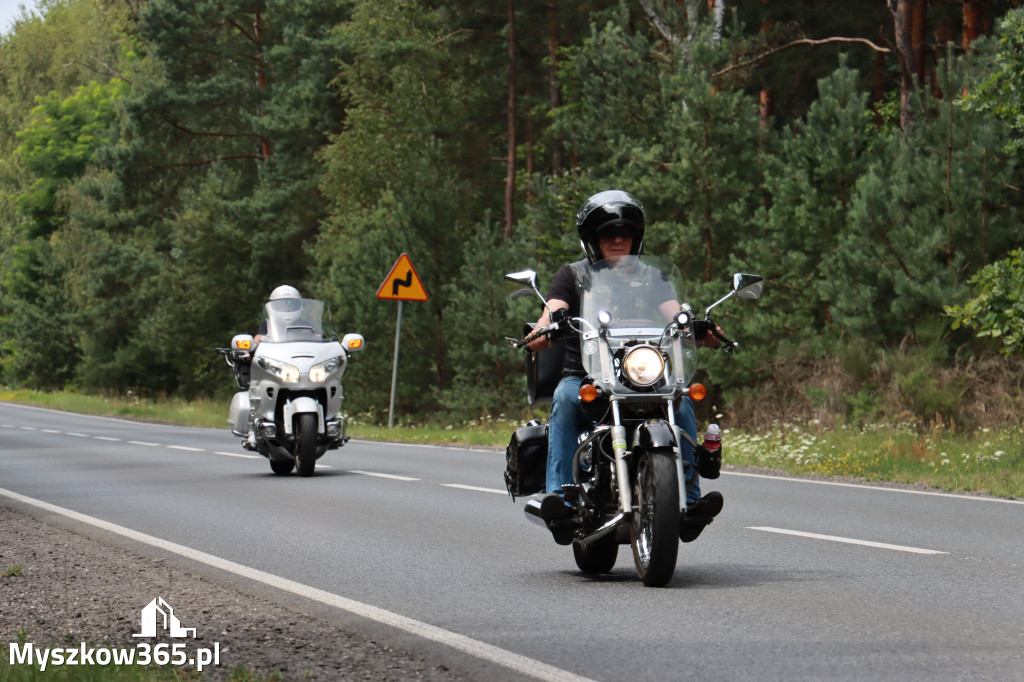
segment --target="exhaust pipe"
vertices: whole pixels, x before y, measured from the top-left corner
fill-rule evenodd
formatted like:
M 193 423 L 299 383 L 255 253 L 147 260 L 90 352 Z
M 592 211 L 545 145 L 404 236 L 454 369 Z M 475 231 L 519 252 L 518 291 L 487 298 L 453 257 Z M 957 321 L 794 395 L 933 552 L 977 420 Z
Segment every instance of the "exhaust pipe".
M 549 529 L 548 525 L 541 515 L 541 501 L 530 499 L 524 507 L 524 513 L 527 519 L 546 529 Z
M 584 545 L 598 540 L 617 528 L 620 523 L 622 522 L 626 515 L 620 512 L 600 527 L 593 532 L 581 538 L 580 543 Z

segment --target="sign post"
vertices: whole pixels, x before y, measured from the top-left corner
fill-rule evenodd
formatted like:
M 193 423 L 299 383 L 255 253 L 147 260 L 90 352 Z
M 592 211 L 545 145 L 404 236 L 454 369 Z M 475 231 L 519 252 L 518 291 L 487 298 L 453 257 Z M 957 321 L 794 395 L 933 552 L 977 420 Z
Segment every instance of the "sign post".
M 383 282 L 378 289 L 376 295 L 378 299 L 398 301 L 398 307 L 390 400 L 389 411 L 389 429 L 393 428 L 394 420 L 394 408 L 397 380 L 397 375 L 403 306 L 404 301 L 425 301 L 429 299 L 424 287 L 407 254 L 402 253 Z

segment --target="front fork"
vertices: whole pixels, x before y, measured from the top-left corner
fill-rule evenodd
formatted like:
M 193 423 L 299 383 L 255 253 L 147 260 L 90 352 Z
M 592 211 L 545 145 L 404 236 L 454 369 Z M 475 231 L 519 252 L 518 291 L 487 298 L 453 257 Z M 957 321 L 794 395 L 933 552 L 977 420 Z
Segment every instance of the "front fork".
M 628 464 L 626 460 L 627 454 L 627 432 L 621 421 L 618 402 L 612 399 L 611 404 L 613 423 L 611 435 L 619 497 L 619 505 L 621 513 L 628 514 L 632 512 L 632 488 L 630 484 Z M 682 459 L 680 445 L 681 439 L 685 439 L 696 449 L 698 445 L 697 441 L 675 423 L 674 400 L 668 399 L 667 404 L 668 422 L 677 439 L 674 451 L 680 500 L 685 510 L 689 486 L 686 480 L 686 467 L 691 465 Z
M 622 513 L 627 515 L 632 513 L 632 487 L 630 483 L 628 464 L 626 460 L 627 453 L 627 435 L 625 427 L 621 423 L 618 401 L 612 399 L 611 404 L 613 423 L 611 431 L 612 445 L 619 496 L 619 506 Z
M 674 449 L 677 471 L 677 475 L 679 490 L 679 496 L 684 512 L 687 506 L 688 492 L 690 487 L 687 483 L 685 474 L 687 466 L 693 466 L 688 463 L 683 461 L 681 454 L 681 439 L 685 438 L 693 447 L 695 455 L 698 444 L 692 437 L 675 423 L 675 414 L 674 401 L 670 399 L 667 404 L 668 420 L 671 427 L 676 436 L 676 444 Z M 696 471 L 694 479 L 696 481 Z

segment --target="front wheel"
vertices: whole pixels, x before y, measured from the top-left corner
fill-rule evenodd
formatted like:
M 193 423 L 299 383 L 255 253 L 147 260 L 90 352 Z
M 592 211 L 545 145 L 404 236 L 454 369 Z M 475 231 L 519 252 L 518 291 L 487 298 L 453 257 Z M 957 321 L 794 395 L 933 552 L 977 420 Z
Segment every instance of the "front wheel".
M 680 508 L 677 475 L 673 450 L 669 448 L 660 448 L 642 454 L 638 461 L 634 489 L 634 511 L 631 532 L 632 546 L 637 573 L 645 585 L 658 587 L 666 585 L 674 574 L 679 542 L 679 522 Z
M 308 413 L 299 414 L 297 422 L 296 447 L 296 460 L 299 477 L 308 477 L 313 475 L 315 467 L 318 430 L 318 419 L 316 414 Z

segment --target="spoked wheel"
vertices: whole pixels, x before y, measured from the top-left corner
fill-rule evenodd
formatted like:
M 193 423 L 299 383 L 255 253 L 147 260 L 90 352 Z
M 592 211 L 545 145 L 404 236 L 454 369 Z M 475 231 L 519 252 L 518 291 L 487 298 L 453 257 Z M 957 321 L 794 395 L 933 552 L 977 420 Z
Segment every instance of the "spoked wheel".
M 645 586 L 664 586 L 674 574 L 679 542 L 679 521 L 680 507 L 676 468 L 673 453 L 670 447 L 643 453 L 638 461 L 636 480 L 634 487 L 634 513 L 631 530 L 634 559 L 637 572 Z
M 576 563 L 581 571 L 588 574 L 598 574 L 610 572 L 614 566 L 617 558 L 618 546 L 614 532 L 584 546 L 577 542 L 573 542 L 573 550 Z
M 299 414 L 296 441 L 296 461 L 299 477 L 312 477 L 315 468 L 317 437 L 317 415 L 309 413 Z
M 287 475 L 291 473 L 295 466 L 294 461 L 288 460 L 270 460 L 270 465 L 273 472 L 278 475 Z

